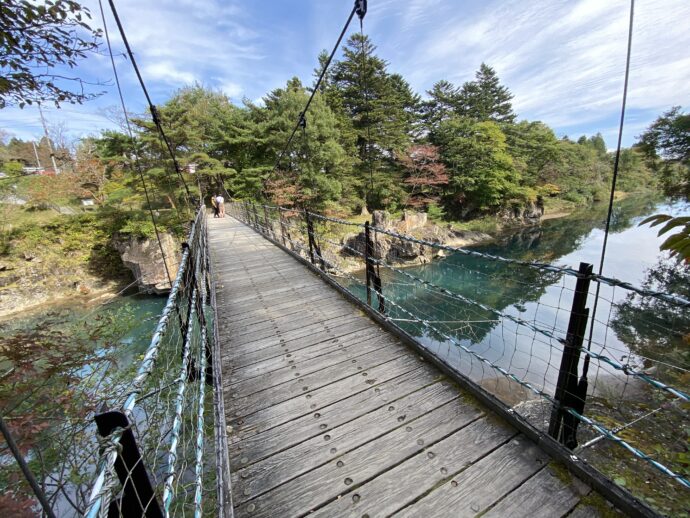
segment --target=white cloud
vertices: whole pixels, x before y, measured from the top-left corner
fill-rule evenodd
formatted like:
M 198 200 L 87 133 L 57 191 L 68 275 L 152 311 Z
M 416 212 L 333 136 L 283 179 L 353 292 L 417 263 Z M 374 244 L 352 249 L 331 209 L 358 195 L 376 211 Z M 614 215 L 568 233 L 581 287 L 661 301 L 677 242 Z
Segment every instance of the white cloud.
M 402 73 L 418 91 L 424 91 L 439 79 L 448 79 L 458 84 L 471 79 L 482 60 L 494 67 L 502 80 L 514 94 L 514 107 L 522 117 L 542 120 L 553 126 L 565 128 L 583 124 L 609 124 L 611 118 L 617 117 L 621 102 L 630 4 L 627 0 L 604 2 L 598 0 L 531 2 L 513 0 L 508 2 L 467 3 L 448 2 L 454 9 L 437 6 L 416 16 L 416 20 L 423 22 L 407 31 L 396 32 L 373 36 L 380 50 L 388 48 L 392 68 Z M 647 110 L 646 119 L 639 124 L 647 124 L 659 113 L 674 104 L 688 105 L 690 77 L 690 33 L 681 21 L 690 18 L 690 3 L 685 0 L 650 0 L 636 4 L 629 97 L 629 109 Z M 415 0 L 399 19 L 414 19 L 420 4 Z M 396 16 L 397 4 L 387 4 L 382 16 Z
M 156 81 L 161 81 L 170 84 L 184 84 L 193 83 L 197 78 L 191 73 L 177 68 L 175 64 L 165 61 L 159 61 L 159 62 L 147 64 L 143 69 L 143 75 L 148 79 Z

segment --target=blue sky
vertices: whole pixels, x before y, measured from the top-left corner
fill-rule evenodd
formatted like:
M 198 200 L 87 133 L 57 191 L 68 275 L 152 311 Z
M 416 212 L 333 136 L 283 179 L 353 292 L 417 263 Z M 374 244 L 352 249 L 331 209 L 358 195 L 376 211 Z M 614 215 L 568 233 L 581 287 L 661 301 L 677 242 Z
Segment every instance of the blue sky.
M 622 90 L 629 5 L 627 0 L 462 1 L 458 0 L 369 0 L 369 11 L 363 25 L 392 72 L 400 72 L 421 95 L 441 78 L 458 84 L 471 79 L 482 61 L 494 67 L 515 96 L 513 103 L 520 119 L 541 120 L 553 127 L 560 137 L 602 132 L 610 149 L 615 145 Z M 351 8 L 351 0 L 116 0 L 116 5 L 145 80 L 156 104 L 164 102 L 176 89 L 195 81 L 223 91 L 237 104 L 244 98 L 257 100 L 295 75 L 309 83 L 320 50 L 331 48 Z M 687 29 L 690 7 L 688 0 L 637 0 L 629 97 L 624 143 L 629 146 L 648 124 L 671 105 L 690 105 L 690 33 Z M 115 126 L 104 113 L 118 104 L 108 57 L 98 54 L 81 63 L 76 72 L 82 77 L 106 85 L 93 88 L 106 94 L 84 105 L 44 110 L 51 124 L 61 124 L 72 139 Z M 40 136 L 41 128 L 35 107 L 0 109 L 0 128 L 24 140 Z M 120 56 L 117 61 L 129 111 L 144 112 L 144 100 L 129 63 Z M 113 20 L 107 12 L 114 50 L 123 51 Z M 87 0 L 83 3 L 92 10 L 94 26 L 101 26 L 97 1 Z M 350 32 L 360 28 L 354 19 Z

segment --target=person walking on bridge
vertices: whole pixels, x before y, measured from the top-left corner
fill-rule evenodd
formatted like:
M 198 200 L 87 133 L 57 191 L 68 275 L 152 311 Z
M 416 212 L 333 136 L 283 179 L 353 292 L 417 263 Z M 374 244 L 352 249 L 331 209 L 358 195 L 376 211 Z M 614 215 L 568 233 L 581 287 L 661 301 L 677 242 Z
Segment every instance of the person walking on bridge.
M 211 198 L 211 203 L 213 211 L 214 216 L 212 217 L 217 218 L 219 217 L 219 209 L 216 199 L 217 201 L 217 196 L 215 193 Z
M 223 196 L 219 194 L 216 198 L 216 202 L 218 209 L 219 216 L 220 218 L 224 218 L 225 217 L 225 213 L 224 200 Z

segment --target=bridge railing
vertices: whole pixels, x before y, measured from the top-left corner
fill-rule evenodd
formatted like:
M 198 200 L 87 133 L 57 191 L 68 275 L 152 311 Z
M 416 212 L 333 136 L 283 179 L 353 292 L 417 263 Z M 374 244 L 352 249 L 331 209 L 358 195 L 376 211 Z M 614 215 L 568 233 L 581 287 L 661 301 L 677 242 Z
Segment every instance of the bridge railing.
M 223 455 L 222 438 L 224 427 L 218 425 L 219 416 L 217 409 L 220 388 L 214 383 L 219 367 L 215 328 L 211 268 L 207 244 L 206 214 L 203 207 L 197 215 L 183 249 L 181 263 L 166 304 L 148 348 L 136 360 L 138 364 L 135 376 L 127 383 L 125 392 L 118 404 L 102 411 L 95 418 L 101 438 L 101 452 L 85 515 L 89 517 L 104 516 L 222 516 L 226 507 L 228 480 L 224 480 L 227 457 Z
M 214 313 L 214 292 L 207 244 L 206 211 L 202 207 L 196 215 L 182 249 L 179 267 L 163 310 L 158 314 L 159 302 L 127 302 L 128 297 L 117 297 L 109 306 L 78 314 L 75 322 L 66 322 L 61 312 L 43 316 L 44 322 L 32 331 L 3 328 L 8 338 L 0 348 L 0 408 L 3 439 L 0 443 L 0 511 L 12 517 L 42 510 L 46 516 L 231 516 L 225 430 L 220 387 L 220 364 Z
M 416 237 L 389 225 L 383 229 L 297 209 L 235 201 L 227 212 L 301 257 L 420 344 L 440 362 L 489 393 L 510 412 L 543 433 L 553 437 L 615 481 L 659 508 L 681 509 L 690 489 L 688 455 L 688 385 L 687 342 L 690 331 L 690 300 L 661 290 L 652 282 L 639 286 L 593 274 L 591 266 L 584 263 L 578 268 L 518 260 Z M 409 257 L 435 264 L 409 267 Z

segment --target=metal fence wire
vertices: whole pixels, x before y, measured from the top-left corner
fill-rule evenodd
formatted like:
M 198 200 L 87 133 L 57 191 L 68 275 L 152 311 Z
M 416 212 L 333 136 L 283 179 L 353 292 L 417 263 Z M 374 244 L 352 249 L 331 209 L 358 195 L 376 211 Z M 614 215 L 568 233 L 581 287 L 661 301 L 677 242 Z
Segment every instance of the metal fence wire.
M 203 207 L 197 215 L 184 248 L 180 267 L 149 347 L 141 360 L 137 371 L 119 408 L 96 416 L 102 447 L 97 475 L 91 490 L 86 516 L 217 516 L 219 505 L 217 487 L 224 485 L 217 475 L 223 471 L 218 464 L 214 436 L 219 430 L 214 421 L 214 366 L 215 343 L 212 283 L 207 243 L 206 216 Z
M 117 327 L 126 317 L 146 333 L 156 325 L 147 345 L 129 348 L 110 335 L 108 342 L 122 348 L 92 346 L 98 325 L 87 325 L 83 341 L 73 331 L 61 341 L 51 335 L 44 343 L 55 345 L 35 358 L 25 354 L 30 344 L 38 346 L 36 334 L 23 338 L 26 343 L 13 343 L 0 350 L 0 360 L 10 358 L 12 366 L 1 379 L 2 431 L 7 440 L 0 442 L 0 460 L 2 464 L 0 508 L 13 516 L 32 516 L 42 508 L 47 516 L 222 516 L 229 501 L 223 418 L 219 413 L 220 388 L 213 382 L 220 377 L 214 313 L 214 294 L 207 243 L 206 212 L 203 208 L 197 213 L 183 250 L 179 269 L 163 311 L 145 316 L 133 310 L 126 315 L 116 311 L 102 326 Z
M 581 264 L 578 269 L 537 262 L 522 261 L 420 239 L 390 227 L 382 228 L 325 216 L 305 210 L 234 201 L 227 212 L 310 263 L 414 339 L 444 364 L 489 392 L 534 427 L 552 436 L 637 496 L 639 486 L 647 486 L 640 495 L 659 510 L 684 508 L 690 498 L 690 448 L 688 340 L 690 336 L 690 301 L 677 294 L 663 292 L 653 285 L 635 286 L 620 280 L 593 274 L 591 265 Z M 402 265 L 412 256 L 434 259 L 434 267 Z M 591 311 L 598 290 L 597 312 Z

